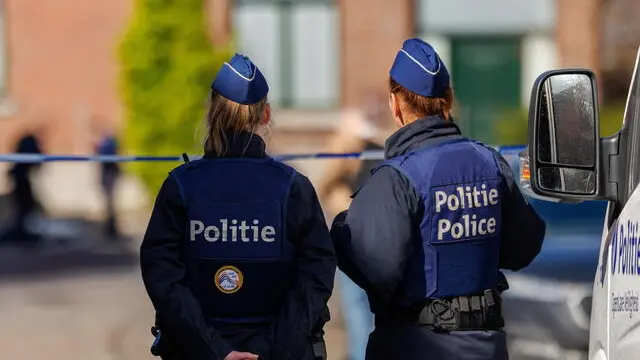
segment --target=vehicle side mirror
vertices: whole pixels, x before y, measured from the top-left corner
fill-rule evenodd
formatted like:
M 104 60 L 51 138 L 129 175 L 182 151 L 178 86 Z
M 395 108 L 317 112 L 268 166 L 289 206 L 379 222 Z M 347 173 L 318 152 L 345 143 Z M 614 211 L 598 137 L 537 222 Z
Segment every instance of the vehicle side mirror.
M 530 104 L 529 119 L 529 134 L 530 186 L 534 193 L 547 197 L 576 201 L 596 198 L 602 193 L 600 181 L 600 147 L 597 87 L 594 72 L 583 69 L 548 71 L 539 76 L 533 86 Z

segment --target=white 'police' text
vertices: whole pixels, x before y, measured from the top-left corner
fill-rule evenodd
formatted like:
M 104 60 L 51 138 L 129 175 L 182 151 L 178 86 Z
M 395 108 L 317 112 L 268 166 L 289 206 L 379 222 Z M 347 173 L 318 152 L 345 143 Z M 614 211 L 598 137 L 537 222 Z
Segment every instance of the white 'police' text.
M 458 186 L 451 194 L 445 191 L 439 190 L 435 192 L 435 199 L 436 213 L 440 213 L 444 210 L 455 212 L 470 209 L 481 208 L 499 204 L 499 193 L 497 189 L 493 188 L 488 189 L 486 184 L 482 184 L 479 190 L 476 186 Z M 460 221 L 452 223 L 449 219 L 439 219 L 437 226 L 438 228 L 437 239 L 442 240 L 447 233 L 450 233 L 451 237 L 456 240 L 491 234 L 496 232 L 497 220 L 493 217 L 484 218 L 479 217 L 475 214 L 465 214 L 460 217 Z M 442 208 L 446 205 L 446 209 Z
M 209 242 L 215 242 L 219 241 L 224 242 L 235 242 L 239 241 L 246 242 L 256 242 L 260 241 L 270 243 L 275 241 L 276 232 L 274 226 L 265 226 L 261 227 L 258 220 L 252 220 L 252 226 L 248 226 L 246 221 L 239 221 L 233 218 L 229 223 L 229 219 L 220 219 L 220 226 L 211 225 L 207 226 L 201 221 L 195 220 L 190 220 L 190 240 L 195 241 L 196 235 L 203 234 L 205 240 Z M 231 233 L 228 237 L 229 229 Z

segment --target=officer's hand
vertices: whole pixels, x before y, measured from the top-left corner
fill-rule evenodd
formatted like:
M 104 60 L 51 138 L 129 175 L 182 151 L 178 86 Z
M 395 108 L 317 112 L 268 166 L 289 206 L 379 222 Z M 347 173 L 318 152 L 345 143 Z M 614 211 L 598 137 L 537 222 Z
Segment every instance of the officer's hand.
M 223 359 L 226 360 L 256 360 L 258 359 L 258 355 L 252 353 L 246 352 L 242 352 L 232 351 Z

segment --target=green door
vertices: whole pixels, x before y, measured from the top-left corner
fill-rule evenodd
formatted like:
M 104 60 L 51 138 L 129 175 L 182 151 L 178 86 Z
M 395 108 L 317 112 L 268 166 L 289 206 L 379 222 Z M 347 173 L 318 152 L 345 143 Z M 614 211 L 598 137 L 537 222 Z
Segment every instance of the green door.
M 457 121 L 466 135 L 487 143 L 493 144 L 496 140 L 494 130 L 496 122 L 508 111 L 521 107 L 520 87 L 521 87 L 520 37 L 453 37 L 451 44 L 452 55 L 450 70 L 457 100 Z

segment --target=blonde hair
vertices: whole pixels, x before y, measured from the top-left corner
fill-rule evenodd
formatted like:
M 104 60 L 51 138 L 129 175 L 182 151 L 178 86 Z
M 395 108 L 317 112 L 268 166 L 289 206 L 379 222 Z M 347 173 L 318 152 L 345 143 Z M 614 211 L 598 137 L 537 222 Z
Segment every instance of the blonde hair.
M 228 143 L 227 134 L 233 134 L 243 132 L 254 132 L 259 128 L 264 110 L 267 104 L 267 96 L 255 104 L 245 105 L 231 101 L 213 90 L 209 99 L 209 108 L 204 120 L 205 130 L 205 134 L 203 142 L 205 153 L 211 153 L 218 156 L 224 155 L 228 149 Z
M 452 116 L 454 101 L 454 96 L 452 88 L 448 87 L 442 97 L 427 97 L 416 94 L 403 87 L 390 77 L 389 80 L 389 87 L 390 93 L 394 94 L 402 99 L 408 107 L 410 111 L 419 117 L 424 117 L 436 115 L 439 115 L 450 121 Z

